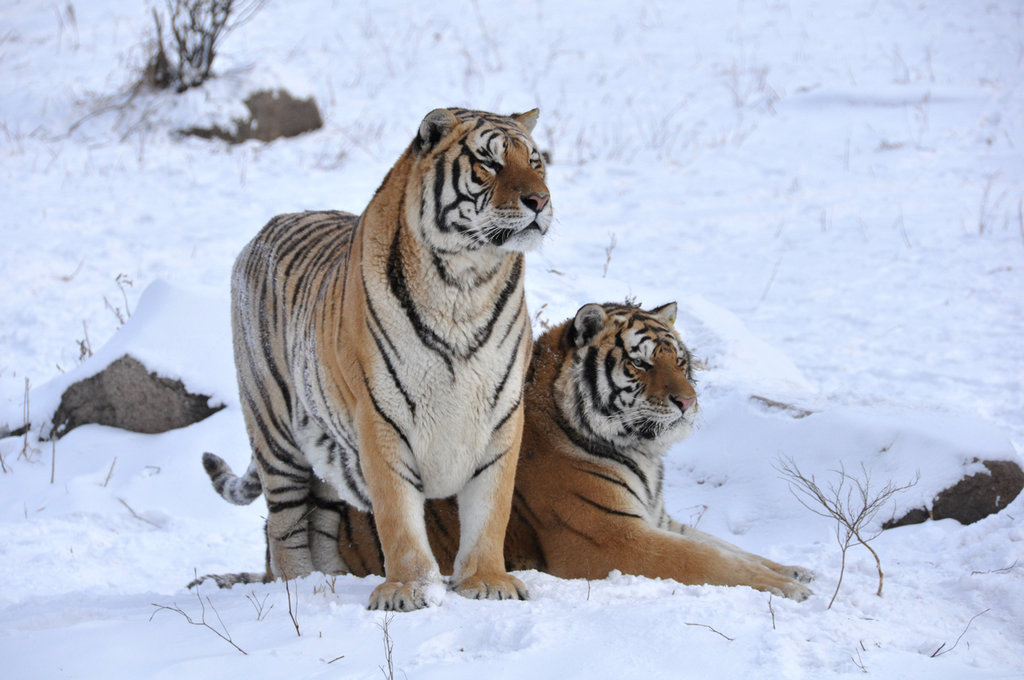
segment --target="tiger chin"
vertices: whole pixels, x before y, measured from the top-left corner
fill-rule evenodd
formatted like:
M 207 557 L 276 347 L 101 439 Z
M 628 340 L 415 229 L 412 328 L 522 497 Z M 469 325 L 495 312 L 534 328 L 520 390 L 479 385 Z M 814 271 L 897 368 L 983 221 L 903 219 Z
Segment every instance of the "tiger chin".
M 408 148 L 392 167 L 361 216 L 332 210 L 281 215 L 272 219 L 237 257 L 232 277 L 232 330 L 242 410 L 253 454 L 248 471 L 239 477 L 215 454 L 205 453 L 202 462 L 218 493 L 233 503 L 247 504 L 263 493 L 267 502 L 268 577 L 291 579 L 317 571 L 341 571 L 336 545 L 338 507 L 373 511 L 385 581 L 371 593 L 369 608 L 404 611 L 424 607 L 436 599 L 442 573 L 429 545 L 423 505 L 428 498 L 458 497 L 459 549 L 448 567 L 454 591 L 471 598 L 526 599 L 526 587 L 506 570 L 502 552 L 523 426 L 522 388 L 533 339 L 525 304 L 523 252 L 539 245 L 553 216 L 542 158 L 531 135 L 538 111 L 506 116 L 462 109 L 436 109 L 425 116 Z
M 804 568 L 779 564 L 673 520 L 664 508 L 662 458 L 670 446 L 690 434 L 698 408 L 690 355 L 674 328 L 675 302 L 647 311 L 625 304 L 587 304 L 573 318 L 547 331 L 536 341 L 525 389 L 527 418 L 516 476 L 513 506 L 503 546 L 509 570 L 537 569 L 562 578 L 603 578 L 614 570 L 642 576 L 673 579 L 685 584 L 743 585 L 798 600 L 809 598 L 812 573 Z M 321 543 L 321 562 L 334 561 L 334 571 L 362 576 L 383 573 L 383 562 L 374 517 L 345 504 L 335 506 L 334 543 Z M 458 505 L 453 499 L 430 501 L 426 507 L 429 541 L 443 571 L 450 574 L 457 555 L 459 536 Z M 223 588 L 259 575 L 237 574 L 214 577 Z

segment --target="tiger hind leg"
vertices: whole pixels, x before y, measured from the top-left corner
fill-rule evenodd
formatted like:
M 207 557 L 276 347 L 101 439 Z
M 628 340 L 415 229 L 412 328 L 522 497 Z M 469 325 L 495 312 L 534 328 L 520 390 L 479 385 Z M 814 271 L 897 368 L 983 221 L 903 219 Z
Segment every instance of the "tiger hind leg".
M 342 514 L 346 508 L 329 486 L 319 481 L 313 487 L 313 507 L 309 520 L 309 541 L 311 558 L 314 570 L 327 574 L 336 574 L 351 573 L 350 568 L 341 557 L 338 544 L 338 538 L 341 532 Z

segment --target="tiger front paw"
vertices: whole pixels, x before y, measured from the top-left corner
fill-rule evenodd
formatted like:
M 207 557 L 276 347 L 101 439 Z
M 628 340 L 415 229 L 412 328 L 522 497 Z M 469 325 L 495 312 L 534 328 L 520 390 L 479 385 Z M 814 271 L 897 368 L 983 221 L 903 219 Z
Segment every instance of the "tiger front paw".
M 432 604 L 439 604 L 443 586 L 435 582 L 425 581 L 397 582 L 387 581 L 374 588 L 369 600 L 368 609 L 373 610 L 395 611 L 406 612 L 424 608 Z
M 472 599 L 510 600 L 524 600 L 529 599 L 528 590 L 521 580 L 507 573 L 484 576 L 471 576 L 464 579 L 453 587 L 454 591 L 462 596 Z
M 783 583 L 766 589 L 770 592 L 800 602 L 807 600 L 814 593 L 811 589 L 799 582 L 789 579 L 785 579 Z
M 815 574 L 812 570 L 799 566 L 791 565 L 786 567 L 785 575 L 801 583 L 808 583 L 814 580 Z

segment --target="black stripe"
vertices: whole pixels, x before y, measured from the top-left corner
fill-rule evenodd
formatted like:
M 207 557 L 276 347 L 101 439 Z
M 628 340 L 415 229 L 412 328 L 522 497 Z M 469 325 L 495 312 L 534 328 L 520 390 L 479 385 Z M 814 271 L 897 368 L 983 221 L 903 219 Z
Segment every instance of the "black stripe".
M 612 515 L 634 518 L 643 520 L 643 517 L 634 513 L 617 510 L 610 508 L 588 498 L 577 492 L 573 492 L 575 496 L 589 505 Z
M 588 347 L 583 358 L 583 383 L 587 388 L 591 397 L 590 401 L 593 406 L 597 408 L 602 415 L 608 415 L 607 409 L 602 401 L 598 383 L 598 349 L 595 347 Z M 581 416 L 580 421 L 584 420 Z
M 453 380 L 455 374 L 451 356 L 452 350 L 450 346 L 431 329 L 427 325 L 419 315 L 406 282 L 399 244 L 401 229 L 397 229 L 392 243 L 387 264 L 387 272 L 390 290 L 401 306 L 414 330 L 423 345 L 438 354 L 444 360 Z
M 394 420 L 389 417 L 383 410 L 373 393 L 367 376 L 364 375 L 364 383 L 373 406 L 380 417 L 395 431 L 404 443 L 407 449 L 412 454 L 413 450 L 407 436 Z M 403 459 L 402 463 L 408 472 L 409 476 L 389 464 L 389 467 L 401 478 L 415 488 L 418 492 L 423 492 L 423 485 L 419 474 L 408 465 Z
M 267 504 L 269 513 L 275 513 L 289 509 L 306 506 L 308 499 L 305 495 L 301 499 L 286 501 L 271 501 L 268 496 Z
M 474 334 L 474 345 L 470 347 L 467 357 L 472 355 L 486 344 L 492 333 L 497 320 L 504 310 L 512 294 L 518 287 L 522 277 L 523 269 L 523 255 L 515 256 L 510 278 L 499 294 L 490 317 L 484 326 Z M 520 296 L 520 305 L 522 301 Z
M 516 411 L 522 403 L 522 395 L 519 396 L 509 410 L 498 422 L 492 429 L 492 437 L 499 431 Z
M 449 231 L 441 218 L 441 211 L 445 179 L 445 168 L 447 161 L 444 153 L 438 155 L 435 163 L 434 174 L 434 218 L 439 229 L 443 232 Z
M 388 357 L 381 340 L 378 335 L 367 322 L 367 328 L 377 347 L 380 355 L 383 360 L 388 373 L 391 376 L 392 380 L 404 399 L 411 414 L 415 419 L 416 409 L 416 405 L 406 390 L 400 378 Z
M 462 152 L 450 161 L 443 164 L 439 161 L 436 171 L 443 174 L 445 168 L 450 168 L 451 176 L 449 181 L 455 195 L 455 199 L 452 203 L 442 206 L 441 201 L 442 195 L 437 193 L 437 200 L 435 209 L 437 227 L 443 232 L 447 233 L 451 231 L 448 224 L 448 214 L 453 211 L 457 211 L 459 206 L 463 201 L 467 200 L 471 203 L 475 203 L 471 196 L 465 196 L 459 192 L 459 180 L 461 172 L 459 162 Z M 464 234 L 465 229 L 455 221 L 454 228 Z
M 620 479 L 592 470 L 576 466 L 573 467 L 576 469 L 585 473 L 599 478 L 619 486 L 623 488 L 639 502 L 643 505 L 646 505 L 640 497 L 627 483 Z
M 361 468 L 361 462 L 359 458 L 358 449 L 354 448 L 343 449 L 344 456 L 342 464 L 340 465 L 347 487 L 357 498 L 360 502 L 363 508 L 368 510 L 372 508 L 371 502 L 368 496 L 365 492 L 366 486 L 366 481 Z M 358 475 L 358 482 L 352 472 L 353 468 Z
M 365 294 L 363 297 L 372 318 L 377 327 L 381 330 L 384 339 L 391 351 L 396 357 L 401 358 L 401 354 L 393 343 L 380 320 L 376 309 L 370 296 Z
M 413 451 L 411 445 L 404 432 L 393 419 L 385 413 L 374 395 L 368 377 L 364 373 L 364 384 L 372 405 L 377 413 L 398 435 L 407 448 L 410 453 Z
M 525 327 L 520 331 L 520 341 L 516 345 L 515 351 L 510 354 L 509 360 L 504 373 L 494 390 L 491 399 L 491 408 L 493 409 L 496 405 L 501 393 L 505 386 L 509 378 L 513 368 L 518 364 L 520 356 L 519 349 Z
M 509 453 L 510 449 L 507 449 L 490 461 L 481 466 L 476 469 L 470 479 L 474 479 L 486 470 L 495 464 Z
M 446 539 L 451 539 L 451 533 L 446 525 L 442 521 L 440 514 L 437 509 L 437 503 L 433 502 L 429 502 L 425 504 L 425 511 L 428 516 L 427 521 L 428 527 L 437 530 L 435 531 Z
M 423 492 L 423 486 L 419 480 L 419 475 L 404 461 L 402 461 L 403 467 L 410 473 L 407 475 L 397 468 L 389 463 L 390 469 L 401 479 L 421 493 Z
M 650 498 L 651 494 L 646 475 L 633 459 L 619 451 L 611 444 L 602 440 L 586 438 L 580 434 L 566 422 L 559 412 L 555 414 L 555 422 L 570 441 L 576 446 L 585 452 L 597 457 L 607 459 L 628 469 L 638 478 Z
M 250 393 L 246 391 L 242 395 L 258 430 L 267 446 L 267 451 L 277 462 L 302 472 L 304 476 L 308 476 L 310 468 L 306 461 L 297 459 L 291 452 L 299 450 L 292 439 L 282 429 L 282 425 L 276 421 L 272 404 L 264 402 L 265 409 L 260 409 Z M 289 475 L 296 476 L 294 472 L 285 471 L 271 465 L 264 457 L 257 456 L 264 470 L 279 475 Z M 276 435 L 281 435 L 292 451 L 287 450 L 279 441 Z M 263 415 L 269 411 L 271 423 L 267 423 Z M 258 448 L 254 448 L 254 453 L 259 454 Z

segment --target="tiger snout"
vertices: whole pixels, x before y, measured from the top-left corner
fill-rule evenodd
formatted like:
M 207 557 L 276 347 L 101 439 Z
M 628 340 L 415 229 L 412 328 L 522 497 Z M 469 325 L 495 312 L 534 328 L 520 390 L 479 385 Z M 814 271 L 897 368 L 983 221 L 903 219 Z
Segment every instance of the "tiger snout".
M 546 193 L 531 193 L 521 197 L 520 200 L 527 209 L 532 211 L 536 214 L 540 214 L 549 201 L 549 195 Z

